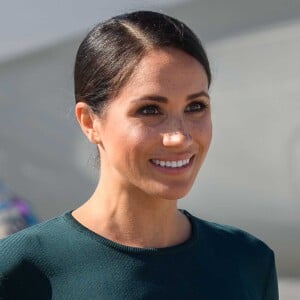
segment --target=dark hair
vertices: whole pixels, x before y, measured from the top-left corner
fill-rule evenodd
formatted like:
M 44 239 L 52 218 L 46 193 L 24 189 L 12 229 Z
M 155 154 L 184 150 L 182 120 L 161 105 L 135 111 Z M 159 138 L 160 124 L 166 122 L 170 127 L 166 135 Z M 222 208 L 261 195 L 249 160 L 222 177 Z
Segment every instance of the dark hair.
M 148 11 L 138 11 L 130 13 L 119 15 L 95 26 L 88 34 L 82 42 L 78 50 L 76 58 L 74 74 L 75 90 L 75 96 L 76 102 L 86 102 L 94 112 L 101 113 L 107 101 L 122 88 L 143 56 L 151 49 L 167 47 L 172 47 L 184 51 L 199 61 L 206 71 L 209 85 L 211 81 L 211 73 L 208 59 L 204 49 L 200 41 L 194 33 L 183 23 L 169 16 L 160 13 Z

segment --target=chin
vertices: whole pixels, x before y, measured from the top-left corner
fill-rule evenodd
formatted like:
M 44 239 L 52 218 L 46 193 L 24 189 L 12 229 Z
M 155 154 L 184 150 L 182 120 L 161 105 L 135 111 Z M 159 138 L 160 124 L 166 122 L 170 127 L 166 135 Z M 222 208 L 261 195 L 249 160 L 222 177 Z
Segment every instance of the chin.
M 190 189 L 178 189 L 174 188 L 172 189 L 166 189 L 158 191 L 155 193 L 154 197 L 157 198 L 173 201 L 179 200 L 180 199 L 184 197 L 189 193 Z M 151 194 L 153 195 L 154 189 L 153 189 Z

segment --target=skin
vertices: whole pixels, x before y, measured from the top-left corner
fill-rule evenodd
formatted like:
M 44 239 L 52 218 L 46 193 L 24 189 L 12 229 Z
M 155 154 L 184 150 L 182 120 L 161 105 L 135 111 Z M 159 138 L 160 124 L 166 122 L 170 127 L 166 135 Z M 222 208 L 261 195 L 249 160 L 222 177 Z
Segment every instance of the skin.
M 93 195 L 85 204 L 73 212 L 73 216 L 87 228 L 113 241 L 132 247 L 153 248 L 167 247 L 184 242 L 190 235 L 190 224 L 186 217 L 177 210 L 177 201 L 189 192 L 207 153 L 211 140 L 212 131 L 210 105 L 207 76 L 201 64 L 191 56 L 179 50 L 171 48 L 150 50 L 142 59 L 129 80 L 115 98 L 109 100 L 109 105 L 103 116 L 94 115 L 85 103 L 77 103 L 75 113 L 82 130 L 91 142 L 97 144 L 101 159 L 99 183 Z M 189 165 L 178 168 L 167 168 L 156 165 L 152 160 L 169 161 L 180 161 L 190 159 Z

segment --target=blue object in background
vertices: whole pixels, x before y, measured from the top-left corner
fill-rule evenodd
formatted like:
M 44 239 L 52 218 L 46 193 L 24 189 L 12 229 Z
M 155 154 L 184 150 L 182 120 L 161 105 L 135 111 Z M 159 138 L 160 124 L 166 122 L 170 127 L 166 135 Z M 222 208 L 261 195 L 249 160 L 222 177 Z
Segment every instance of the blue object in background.
M 29 204 L 24 200 L 20 198 L 15 195 L 10 191 L 0 182 L 0 238 L 3 238 L 18 231 L 35 224 L 39 222 L 36 217 L 33 213 L 31 209 Z

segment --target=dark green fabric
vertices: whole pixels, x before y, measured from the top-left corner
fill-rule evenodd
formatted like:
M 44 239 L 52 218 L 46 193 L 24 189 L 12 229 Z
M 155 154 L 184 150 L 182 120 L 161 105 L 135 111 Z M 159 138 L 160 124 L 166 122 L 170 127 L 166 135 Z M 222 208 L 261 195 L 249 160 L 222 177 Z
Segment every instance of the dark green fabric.
M 24 230 L 0 241 L 0 299 L 85 299 L 156 299 L 177 299 L 226 300 L 278 300 L 278 295 L 276 273 L 273 252 L 261 241 L 238 229 L 201 220 L 184 211 L 192 223 L 192 234 L 189 240 L 180 245 L 158 249 L 143 249 L 124 246 L 103 238 L 82 226 L 68 212 L 64 215 Z

